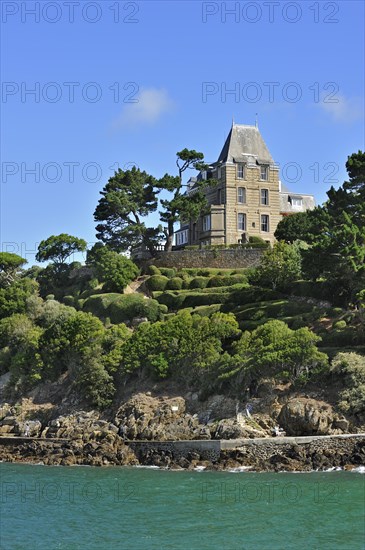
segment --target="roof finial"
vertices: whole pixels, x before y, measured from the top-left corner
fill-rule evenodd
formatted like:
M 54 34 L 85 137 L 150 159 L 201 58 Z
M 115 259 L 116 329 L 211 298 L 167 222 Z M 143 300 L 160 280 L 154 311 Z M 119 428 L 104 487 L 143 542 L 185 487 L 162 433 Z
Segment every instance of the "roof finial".
M 234 117 L 232 114 L 232 128 L 234 125 Z
M 255 123 L 255 127 L 258 128 L 258 113 L 256 113 Z

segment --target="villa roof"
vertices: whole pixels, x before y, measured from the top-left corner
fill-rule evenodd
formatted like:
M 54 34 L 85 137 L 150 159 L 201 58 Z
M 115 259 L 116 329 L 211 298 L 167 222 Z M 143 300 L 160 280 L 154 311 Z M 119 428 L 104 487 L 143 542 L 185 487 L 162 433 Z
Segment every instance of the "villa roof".
M 257 127 L 247 125 L 233 124 L 222 150 L 218 159 L 218 163 L 231 162 L 243 162 L 259 164 L 269 164 L 273 165 L 274 161 Z

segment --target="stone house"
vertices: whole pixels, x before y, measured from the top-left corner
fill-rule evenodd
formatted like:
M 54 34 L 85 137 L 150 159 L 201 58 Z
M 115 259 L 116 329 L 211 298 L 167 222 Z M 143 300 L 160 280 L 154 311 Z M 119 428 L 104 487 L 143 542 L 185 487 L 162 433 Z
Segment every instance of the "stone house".
M 284 216 L 314 208 L 315 202 L 313 195 L 292 193 L 281 184 L 279 177 L 279 168 L 273 159 L 261 135 L 257 126 L 233 124 L 217 161 L 211 164 L 208 171 L 199 173 L 197 178 L 191 178 L 188 183 L 187 193 L 194 193 L 197 181 L 203 179 L 213 179 L 217 181 L 216 185 L 208 186 L 205 191 L 208 204 L 208 210 L 197 219 L 182 223 L 175 236 L 175 248 L 182 248 L 187 245 L 228 245 L 246 242 L 250 236 L 258 236 L 271 243 L 275 240 L 274 233 L 279 222 Z

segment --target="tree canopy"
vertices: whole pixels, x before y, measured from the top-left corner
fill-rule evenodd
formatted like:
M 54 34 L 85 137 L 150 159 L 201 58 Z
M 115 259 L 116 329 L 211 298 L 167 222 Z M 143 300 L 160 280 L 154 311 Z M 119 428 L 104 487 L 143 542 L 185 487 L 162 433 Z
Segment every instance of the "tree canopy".
M 204 180 L 197 181 L 193 192 L 185 193 L 185 185 L 183 181 L 183 175 L 188 169 L 201 170 L 207 169 L 207 165 L 203 163 L 204 155 L 194 150 L 184 149 L 177 153 L 177 161 L 178 175 L 174 176 L 166 173 L 162 178 L 158 179 L 135 167 L 126 171 L 119 169 L 108 182 L 101 192 L 102 197 L 99 202 L 94 213 L 94 219 L 98 223 L 96 236 L 112 250 L 117 252 L 132 251 L 142 245 L 154 256 L 156 252 L 156 247 L 162 242 L 164 235 L 166 239 L 165 250 L 171 250 L 174 236 L 174 225 L 179 221 L 197 217 L 206 205 L 205 195 L 202 191 L 208 182 Z M 147 217 L 156 210 L 160 204 L 161 209 L 159 212 L 161 224 L 154 226 L 147 225 Z M 159 200 L 160 193 L 164 197 Z M 214 182 L 210 179 L 209 184 Z
M 301 274 L 301 254 L 298 246 L 288 244 L 282 241 L 274 243 L 273 249 L 267 249 L 264 254 L 258 267 L 254 272 L 252 278 L 253 282 L 262 286 L 272 287 L 273 290 L 279 289 L 284 289 L 287 284 L 300 278 Z
M 4 252 L 0 252 L 0 286 L 7 286 L 14 282 L 14 280 L 20 267 L 27 263 L 27 260 L 16 254 L 12 253 Z
M 135 263 L 129 259 L 111 250 L 106 246 L 101 245 L 101 243 L 96 243 L 92 249 L 88 252 L 87 259 L 87 264 L 95 267 L 98 279 L 100 282 L 104 283 L 103 288 L 105 292 L 123 292 L 124 288 L 139 274 L 139 269 Z
M 328 200 L 321 210 L 322 214 L 318 221 L 318 232 L 309 249 L 303 253 L 303 265 L 305 273 L 313 278 L 324 277 L 333 288 L 334 296 L 338 297 L 347 302 L 354 302 L 357 293 L 365 287 L 365 154 L 360 151 L 348 157 L 346 164 L 349 176 L 349 181 L 344 182 L 342 186 L 337 190 L 332 187 L 328 192 Z
M 81 252 L 86 250 L 87 244 L 85 240 L 67 234 L 63 233 L 56 236 L 53 235 L 46 239 L 40 242 L 36 256 L 36 260 L 39 262 L 43 262 L 49 260 L 53 261 L 55 265 L 59 267 L 63 266 L 68 258 L 75 252 Z
M 143 245 L 154 255 L 156 246 L 159 242 L 161 237 L 161 227 L 147 227 L 146 222 L 146 217 L 157 210 L 158 202 L 157 196 L 159 192 L 156 178 L 133 166 L 132 169 L 124 171 L 120 169 L 114 174 L 100 193 L 102 197 L 99 202 L 94 213 L 94 220 L 99 222 L 96 228 L 97 232 L 96 237 L 116 252 L 131 250 Z
M 159 186 L 163 189 L 173 194 L 172 198 L 161 200 L 161 205 L 163 209 L 160 213 L 160 219 L 167 224 L 164 230 L 166 241 L 165 250 L 171 250 L 173 242 L 174 232 L 174 224 L 179 221 L 189 220 L 191 218 L 197 218 L 206 205 L 206 198 L 203 192 L 203 188 L 207 186 L 207 180 L 200 180 L 195 183 L 194 189 L 191 193 L 186 193 L 184 188 L 183 179 L 184 172 L 189 169 L 194 169 L 200 171 L 204 171 L 208 169 L 208 165 L 204 163 L 204 157 L 203 153 L 185 148 L 177 154 L 176 164 L 178 169 L 178 176 L 172 176 L 165 174 L 159 182 Z M 213 185 L 213 179 L 208 184 Z

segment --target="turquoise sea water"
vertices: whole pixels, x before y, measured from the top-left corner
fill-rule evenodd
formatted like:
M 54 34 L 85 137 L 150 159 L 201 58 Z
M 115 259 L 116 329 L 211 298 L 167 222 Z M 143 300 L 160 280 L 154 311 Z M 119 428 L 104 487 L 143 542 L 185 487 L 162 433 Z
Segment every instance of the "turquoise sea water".
M 356 472 L 270 473 L 250 473 L 166 471 L 142 468 L 50 467 L 2 463 L 0 467 L 1 481 L 0 550 L 125 550 L 183 549 L 194 550 L 216 549 L 235 550 L 364 550 L 365 543 L 365 474 Z

